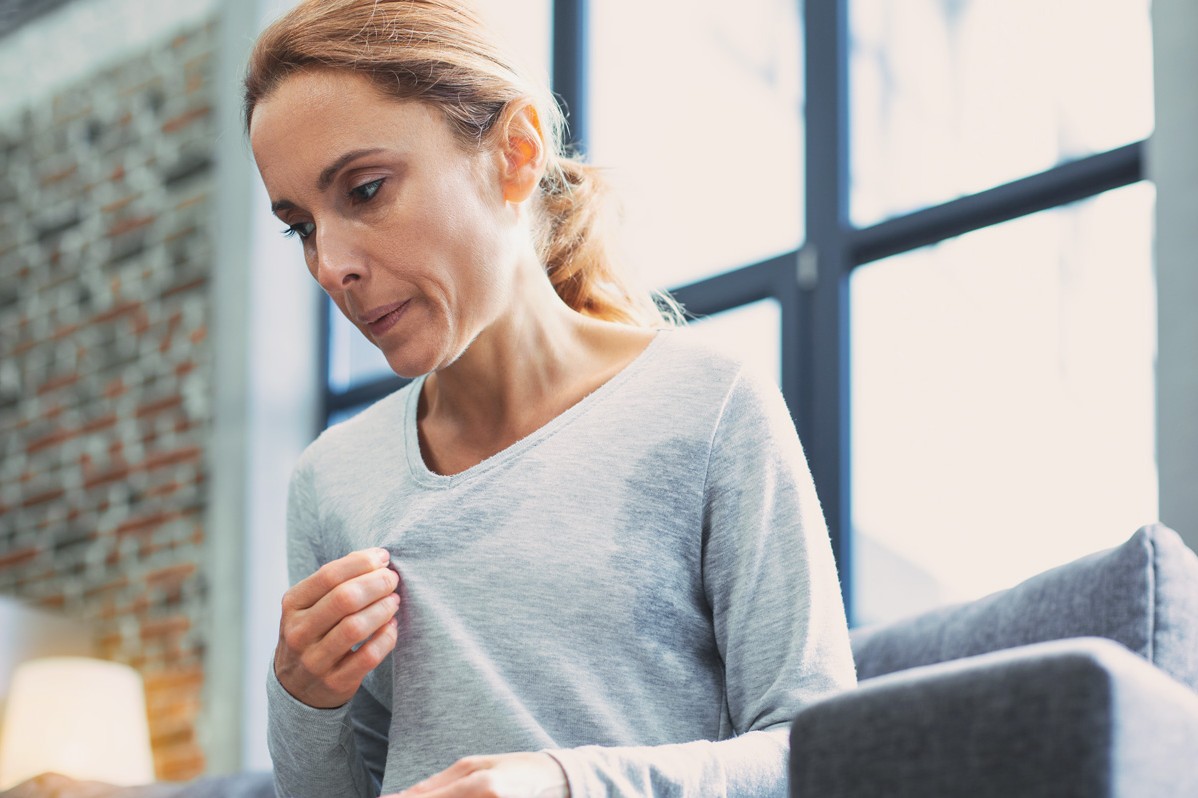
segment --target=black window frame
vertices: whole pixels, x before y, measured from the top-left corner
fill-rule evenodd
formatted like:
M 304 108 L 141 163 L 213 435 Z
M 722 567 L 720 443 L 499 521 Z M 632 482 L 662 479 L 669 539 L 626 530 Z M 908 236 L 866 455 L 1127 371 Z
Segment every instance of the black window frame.
M 692 315 L 707 317 L 765 299 L 775 299 L 781 310 L 781 388 L 804 445 L 828 525 L 847 613 L 853 621 L 852 511 L 850 401 L 849 279 L 855 268 L 980 229 L 1095 196 L 1145 179 L 1145 140 L 1072 161 L 975 193 L 864 226 L 854 226 L 849 213 L 850 53 L 849 0 L 797 0 L 802 15 L 805 85 L 805 241 L 798 249 L 670 290 Z M 552 87 L 567 111 L 573 148 L 584 152 L 589 130 L 589 0 L 553 0 Z M 401 387 L 407 381 L 391 376 L 337 392 L 328 389 L 330 302 L 323 301 L 321 426 L 326 426 L 331 415 L 375 401 Z

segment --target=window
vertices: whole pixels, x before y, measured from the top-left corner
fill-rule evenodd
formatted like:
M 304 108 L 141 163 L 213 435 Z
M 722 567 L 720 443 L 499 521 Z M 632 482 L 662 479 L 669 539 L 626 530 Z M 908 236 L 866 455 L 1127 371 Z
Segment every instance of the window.
M 854 535 L 858 621 L 879 620 L 985 594 L 1104 546 L 1114 546 L 1155 515 L 1153 352 L 1155 340 L 1151 268 L 1152 188 L 1140 183 L 914 250 L 856 269 L 852 277 L 852 392 Z
M 1150 245 L 1153 190 L 1143 182 L 1143 142 L 1153 128 L 1148 0 L 1098 6 L 1082 0 L 1000 4 L 983 0 L 747 0 L 733 8 L 713 0 L 525 0 L 530 6 L 507 37 L 540 54 L 537 35 L 553 38 L 553 85 L 569 109 L 573 135 L 591 161 L 605 167 L 626 207 L 625 249 L 650 285 L 670 289 L 705 328 L 777 377 L 804 442 L 828 521 L 851 619 L 875 621 L 1005 586 L 1034 572 L 1123 538 L 1155 513 L 1156 489 L 1152 447 L 1153 290 Z M 332 324 L 326 418 L 341 418 L 398 386 L 386 366 Z

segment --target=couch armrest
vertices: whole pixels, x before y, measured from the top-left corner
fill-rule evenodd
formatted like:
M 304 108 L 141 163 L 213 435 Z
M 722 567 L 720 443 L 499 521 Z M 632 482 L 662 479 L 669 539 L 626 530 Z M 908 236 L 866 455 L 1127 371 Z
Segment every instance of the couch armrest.
M 962 795 L 971 798 L 1071 798 L 1161 798 L 1198 793 L 1198 695 L 1116 643 L 1098 638 L 1078 638 L 1036 644 L 904 671 L 863 681 L 858 688 L 808 706 L 797 715 L 791 732 L 790 791 L 793 798 L 838 798 L 842 797 L 933 798 Z

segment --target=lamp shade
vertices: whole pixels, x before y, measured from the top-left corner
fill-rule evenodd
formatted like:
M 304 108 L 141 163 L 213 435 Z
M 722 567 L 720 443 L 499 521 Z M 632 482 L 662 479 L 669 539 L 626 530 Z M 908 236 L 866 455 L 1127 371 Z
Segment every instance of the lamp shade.
M 15 669 L 0 734 L 0 791 L 43 772 L 55 772 L 78 779 L 90 779 L 124 786 L 153 782 L 154 776 L 142 679 L 135 670 L 122 664 L 81 657 L 56 657 L 26 661 Z

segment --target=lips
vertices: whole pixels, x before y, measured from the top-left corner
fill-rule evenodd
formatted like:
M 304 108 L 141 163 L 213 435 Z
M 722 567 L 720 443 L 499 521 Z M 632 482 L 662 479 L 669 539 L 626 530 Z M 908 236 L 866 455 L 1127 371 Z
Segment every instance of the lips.
M 365 314 L 359 315 L 359 323 L 368 329 L 372 335 L 376 336 L 384 334 L 396 324 L 408 306 L 410 299 L 389 305 L 376 308 Z

